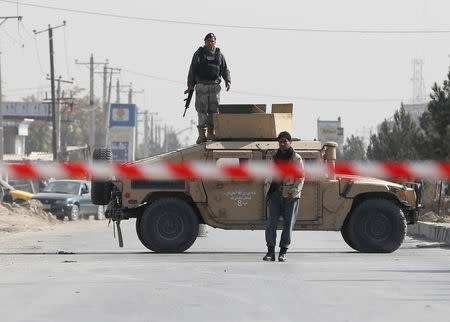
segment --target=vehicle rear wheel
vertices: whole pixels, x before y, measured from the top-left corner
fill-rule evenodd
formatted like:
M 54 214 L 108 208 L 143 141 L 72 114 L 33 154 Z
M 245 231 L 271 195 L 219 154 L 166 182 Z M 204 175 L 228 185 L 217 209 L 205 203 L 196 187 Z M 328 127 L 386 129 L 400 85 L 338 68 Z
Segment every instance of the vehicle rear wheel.
M 91 191 L 91 199 L 94 205 L 104 205 L 108 204 L 111 198 L 112 183 L 109 181 L 100 181 L 92 180 Z M 93 160 L 112 162 L 112 153 L 111 149 L 107 148 L 96 148 L 93 153 Z
M 400 208 L 391 201 L 384 199 L 370 199 L 363 202 L 354 209 L 350 215 L 347 226 L 349 239 L 356 249 L 362 252 L 366 252 L 389 253 L 394 251 L 399 248 L 403 241 L 406 233 L 406 220 L 404 215 Z
M 104 218 L 103 209 L 104 208 L 101 204 L 99 207 L 98 205 L 97 211 L 94 215 L 95 220 L 102 220 Z
M 140 239 L 144 246 L 156 252 L 171 253 L 179 253 L 185 251 L 193 244 L 197 237 L 199 228 L 199 221 L 197 215 L 192 207 L 183 200 L 175 198 L 163 198 L 152 203 L 144 212 L 137 222 L 137 228 L 138 238 L 140 230 Z
M 79 206 L 75 204 L 75 205 L 72 206 L 71 212 L 69 216 L 69 220 L 71 221 L 75 221 L 80 219 L 80 210 Z

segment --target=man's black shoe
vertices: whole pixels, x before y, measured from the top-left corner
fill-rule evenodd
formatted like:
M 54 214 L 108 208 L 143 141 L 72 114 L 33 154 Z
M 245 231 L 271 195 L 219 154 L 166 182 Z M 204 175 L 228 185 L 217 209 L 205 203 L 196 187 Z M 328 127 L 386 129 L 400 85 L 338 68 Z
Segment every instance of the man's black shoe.
M 273 252 L 268 252 L 263 258 L 264 261 L 275 261 L 275 253 Z
M 286 255 L 287 254 L 281 254 L 280 252 L 278 259 L 279 262 L 285 262 L 287 260 Z
M 268 246 L 268 252 L 266 254 L 263 258 L 264 261 L 275 261 L 275 248 L 272 246 Z
M 282 247 L 280 250 L 279 256 L 278 259 L 279 262 L 285 262 L 287 259 L 286 255 L 287 249 L 287 248 Z

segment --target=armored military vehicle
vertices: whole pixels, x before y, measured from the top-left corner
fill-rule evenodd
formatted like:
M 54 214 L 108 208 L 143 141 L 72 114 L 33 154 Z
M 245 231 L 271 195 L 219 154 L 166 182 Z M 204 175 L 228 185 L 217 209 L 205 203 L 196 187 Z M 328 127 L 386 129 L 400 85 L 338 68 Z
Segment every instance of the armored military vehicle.
M 136 232 L 143 245 L 156 252 L 184 252 L 195 242 L 199 229 L 199 224 L 206 224 L 212 227 L 228 230 L 265 230 L 268 210 L 265 204 L 265 182 L 241 181 L 201 181 L 197 180 L 175 181 L 139 181 L 127 180 L 94 181 L 92 185 L 92 201 L 99 205 L 108 205 L 106 215 L 116 221 L 136 218 Z M 393 252 L 402 244 L 406 231 L 407 223 L 417 222 L 416 194 L 413 187 L 377 179 L 355 176 L 338 175 L 320 180 L 305 181 L 297 219 L 294 230 L 314 230 L 341 231 L 344 240 L 353 249 L 363 252 Z M 292 131 L 292 104 L 273 104 L 270 113 L 266 113 L 265 105 L 221 105 L 219 114 L 214 115 L 216 140 L 184 148 L 164 154 L 136 161 L 139 165 L 149 165 L 156 162 L 206 160 L 219 164 L 223 162 L 244 162 L 248 160 L 266 160 L 278 147 L 277 134 L 283 130 Z M 335 163 L 337 143 L 332 142 L 322 143 L 315 140 L 305 141 L 294 138 L 292 146 L 302 157 L 306 165 L 313 163 Z M 111 160 L 111 151 L 105 148 L 94 150 L 94 159 Z

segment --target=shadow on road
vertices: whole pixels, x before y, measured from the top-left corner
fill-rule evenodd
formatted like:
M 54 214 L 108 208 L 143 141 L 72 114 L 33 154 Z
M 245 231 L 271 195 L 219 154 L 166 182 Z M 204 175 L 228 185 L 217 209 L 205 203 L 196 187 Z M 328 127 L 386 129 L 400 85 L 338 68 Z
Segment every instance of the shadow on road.
M 174 253 L 157 253 L 149 251 L 119 251 L 97 252 L 80 252 L 60 251 L 58 252 L 4 252 L 0 253 L 0 256 L 5 255 L 138 255 L 142 254 L 155 256 L 162 255 L 166 256 L 169 255 L 183 256 L 202 255 L 238 255 L 261 254 L 265 254 L 265 252 L 256 252 L 234 251 L 198 251 L 194 252 Z M 340 254 L 359 253 L 356 251 L 293 251 L 288 254 Z

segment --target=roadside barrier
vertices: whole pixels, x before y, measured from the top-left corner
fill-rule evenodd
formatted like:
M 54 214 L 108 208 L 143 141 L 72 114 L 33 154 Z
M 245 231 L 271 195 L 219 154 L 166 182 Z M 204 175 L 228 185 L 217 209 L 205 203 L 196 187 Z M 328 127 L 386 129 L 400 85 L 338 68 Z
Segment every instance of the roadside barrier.
M 237 164 L 217 164 L 213 162 L 199 162 L 175 161 L 147 164 L 138 162 L 133 163 L 75 162 L 64 162 L 42 163 L 34 162 L 12 163 L 0 163 L 0 171 L 3 177 L 7 174 L 9 178 L 20 179 L 31 179 L 52 178 L 56 179 L 69 178 L 93 178 L 97 180 L 117 178 L 123 179 L 146 180 L 262 180 L 269 178 L 275 179 L 298 178 L 304 177 L 308 180 L 319 180 L 325 178 L 352 176 L 360 176 L 402 180 L 439 179 L 450 179 L 450 161 L 401 161 L 347 162 L 340 161 L 323 163 L 317 162 L 306 162 L 304 169 L 293 163 L 277 163 L 262 161 L 250 161 Z

